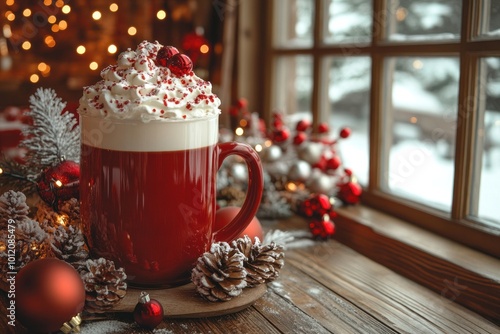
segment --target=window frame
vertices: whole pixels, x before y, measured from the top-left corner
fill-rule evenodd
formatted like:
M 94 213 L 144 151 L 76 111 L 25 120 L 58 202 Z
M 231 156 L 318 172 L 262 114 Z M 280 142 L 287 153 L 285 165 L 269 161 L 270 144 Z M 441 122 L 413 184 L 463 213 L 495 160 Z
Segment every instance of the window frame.
M 344 55 L 351 50 L 357 55 L 370 57 L 372 65 L 371 71 L 369 149 L 369 184 L 365 187 L 362 199 L 363 204 L 404 220 L 493 256 L 500 257 L 500 228 L 467 216 L 471 203 L 473 176 L 473 165 L 475 150 L 477 99 L 471 100 L 470 96 L 476 97 L 479 92 L 476 84 L 478 80 L 480 59 L 484 57 L 500 57 L 500 45 L 498 38 L 473 38 L 480 29 L 479 9 L 489 4 L 488 0 L 463 0 L 460 39 L 449 41 L 416 41 L 394 42 L 385 39 L 388 8 L 386 0 L 373 0 L 372 41 L 366 44 L 321 44 L 321 35 L 324 24 L 323 5 L 327 2 L 322 0 L 313 0 L 315 5 L 313 24 L 313 47 L 274 47 L 272 32 L 265 37 L 265 54 L 268 61 L 264 67 L 266 84 L 262 86 L 261 94 L 264 107 L 264 118 L 269 121 L 272 113 L 271 97 L 276 84 L 272 82 L 276 61 L 280 56 L 301 55 L 311 55 L 313 62 L 313 83 L 311 101 L 311 111 L 314 129 L 320 123 L 328 120 L 330 111 L 322 103 L 322 59 L 326 56 Z M 384 60 L 393 56 L 454 56 L 459 58 L 460 66 L 457 124 L 455 148 L 455 169 L 452 207 L 450 214 L 383 192 L 381 188 L 382 146 L 373 143 L 381 143 L 383 134 L 383 100 Z M 267 31 L 273 32 L 274 1 L 268 1 L 263 4 L 268 15 Z

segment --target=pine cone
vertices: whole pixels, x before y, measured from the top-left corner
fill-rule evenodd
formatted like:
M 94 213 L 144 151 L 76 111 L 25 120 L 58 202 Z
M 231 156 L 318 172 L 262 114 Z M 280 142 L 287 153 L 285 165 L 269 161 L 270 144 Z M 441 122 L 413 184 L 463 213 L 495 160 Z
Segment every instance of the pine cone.
M 79 203 L 77 199 L 73 198 L 72 199 L 59 203 L 58 212 L 54 211 L 53 207 L 42 201 L 40 203 L 37 207 L 35 218 L 40 224 L 43 229 L 50 234 L 54 234 L 57 228 L 62 225 L 67 227 L 72 226 L 79 228 L 81 224 Z
M 64 218 L 59 216 L 53 209 L 51 206 L 47 205 L 44 201 L 40 201 L 40 203 L 37 207 L 37 211 L 36 211 L 34 219 L 39 222 L 40 225 L 47 233 L 52 234 L 54 233 L 57 227 L 61 225 L 59 220 Z
M 198 260 L 196 265 L 192 272 L 192 280 L 196 287 L 199 294 L 204 298 L 210 301 L 227 301 L 241 294 L 242 289 L 246 287 L 246 272 L 243 266 L 244 255 L 236 249 L 232 249 L 227 242 L 213 243 L 209 252 L 205 252 Z
M 233 248 L 237 249 L 247 258 L 244 262 L 244 266 L 247 272 L 247 276 L 246 279 L 248 287 L 253 287 L 260 284 L 270 282 L 278 278 L 280 269 L 284 266 L 284 254 L 282 246 L 277 245 L 273 242 L 267 245 L 262 245 L 256 236 L 254 244 L 246 234 L 243 238 L 240 238 L 232 242 Z
M 8 221 L 9 219 L 13 219 L 16 223 L 19 223 L 27 219 L 28 219 L 29 209 L 28 205 L 26 203 L 26 196 L 21 192 L 17 192 L 13 190 L 9 190 L 3 194 L 0 198 L 0 230 L 4 231 L 7 229 Z
M 123 268 L 116 269 L 113 261 L 100 258 L 96 260 L 89 259 L 85 262 L 85 266 L 80 272 L 86 291 L 86 297 L 85 310 L 90 313 L 103 313 L 109 310 L 126 295 L 127 285 L 125 281 L 127 277 Z
M 7 235 L 4 235 L 0 241 L 0 266 L 2 275 L 1 276 L 2 280 L 5 279 L 4 274 L 8 272 L 18 271 L 27 264 L 35 260 L 54 256 L 46 233 L 42 230 L 37 222 L 29 219 L 27 219 L 17 224 L 15 232 L 15 264 L 12 268 L 8 262 L 8 244 Z
M 68 225 L 76 226 L 80 226 L 80 205 L 79 201 L 75 198 L 72 198 L 68 200 L 63 202 L 59 205 L 59 211 L 62 213 L 68 214 L 67 215 L 69 219 Z
M 73 226 L 66 228 L 63 226 L 59 226 L 54 232 L 51 244 L 54 254 L 60 259 L 73 264 L 87 259 L 89 254 L 82 231 L 78 228 Z

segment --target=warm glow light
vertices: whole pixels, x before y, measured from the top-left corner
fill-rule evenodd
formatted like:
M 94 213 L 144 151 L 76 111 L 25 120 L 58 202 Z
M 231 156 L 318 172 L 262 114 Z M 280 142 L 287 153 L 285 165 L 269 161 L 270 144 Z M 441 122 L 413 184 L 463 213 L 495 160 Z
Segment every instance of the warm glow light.
M 28 50 L 31 48 L 31 43 L 28 41 L 24 41 L 21 46 L 23 48 L 21 49 Z
M 56 44 L 56 43 L 53 37 L 49 35 L 45 37 L 44 41 L 47 46 L 51 48 L 55 46 Z
M 71 12 L 71 7 L 68 5 L 64 5 L 61 10 L 64 14 L 67 14 Z
M 52 0 L 44 0 L 44 2 L 43 2 L 45 6 L 50 6 L 52 4 Z
M 410 118 L 410 122 L 414 124 L 417 123 L 417 117 L 414 117 L 414 116 Z
M 205 44 L 204 44 L 202 45 L 201 45 L 199 50 L 200 50 L 201 53 L 205 54 L 209 52 L 209 46 Z
M 287 190 L 291 191 L 293 192 L 297 190 L 297 186 L 296 184 L 292 182 L 288 182 L 286 185 Z
M 39 80 L 39 76 L 36 74 L 32 74 L 30 77 L 30 82 L 35 83 L 37 83 Z
M 79 54 L 83 54 L 87 51 L 86 50 L 85 46 L 81 45 L 80 45 L 76 48 L 76 52 Z
M 28 17 L 30 16 L 32 12 L 31 11 L 29 8 L 27 8 L 23 10 L 23 16 Z
M 244 129 L 240 127 L 238 127 L 237 129 L 236 127 L 235 134 L 238 136 L 242 136 L 244 133 Z
M 39 71 L 43 72 L 44 71 L 45 71 L 48 65 L 46 63 L 42 62 L 40 62 L 37 67 Z
M 101 12 L 99 11 L 94 11 L 92 14 L 92 18 L 95 20 L 99 20 L 102 16 Z
M 3 169 L 1 167 L 0 169 L 0 174 L 2 174 L 3 173 Z
M 108 46 L 108 52 L 111 54 L 113 54 L 117 52 L 117 48 L 116 45 L 112 44 Z
M 68 25 L 67 21 L 63 20 L 61 20 L 58 25 L 60 30 L 64 30 L 67 29 Z
M 9 38 L 12 37 L 12 33 L 11 28 L 9 24 L 4 24 L 3 28 L 2 29 L 3 34 L 5 38 Z
M 118 5 L 116 3 L 112 3 L 111 5 L 110 3 L 109 10 L 112 12 L 116 12 L 118 9 Z
M 271 145 L 273 144 L 271 140 L 267 140 L 264 142 L 264 146 L 267 147 L 273 146 Z
M 261 152 L 263 149 L 262 145 L 258 144 L 255 146 L 255 151 L 257 152 Z
M 6 246 L 5 243 L 1 242 L 3 243 L 0 243 L 0 252 L 2 252 L 6 250 Z
M 422 69 L 424 65 L 422 61 L 418 59 L 413 61 L 412 65 L 414 69 Z
M 406 18 L 408 13 L 407 9 L 403 7 L 398 7 L 396 11 L 396 20 L 402 22 L 400 21 L 404 21 Z
M 90 69 L 93 70 L 97 70 L 98 68 L 98 63 L 94 61 L 95 62 L 91 62 L 89 66 Z
M 63 0 L 57 0 L 55 4 L 56 7 L 60 8 L 64 6 L 65 4 Z
M 7 6 L 11 6 L 16 2 L 13 0 L 6 0 L 6 4 Z
M 132 27 L 129 27 L 127 33 L 128 31 L 128 34 L 132 36 L 136 35 L 137 31 L 137 30 L 134 26 L 130 26 Z
M 249 124 L 248 123 L 246 119 L 241 119 L 239 123 L 239 124 L 241 127 L 245 127 Z
M 156 15 L 159 20 L 163 20 L 165 19 L 167 15 L 165 11 L 163 10 L 159 10 Z
M 58 32 L 60 29 L 59 25 L 55 24 L 53 26 L 52 24 L 51 31 L 54 32 Z
M 57 221 L 59 225 L 66 226 L 68 218 L 66 215 L 61 215 L 57 217 Z
M 14 21 L 16 16 L 15 15 L 12 11 L 7 11 L 6 13 L 5 11 L 5 16 L 8 21 Z
M 55 186 L 60 187 L 64 186 L 63 185 L 63 183 L 59 180 L 57 180 L 54 182 Z
M 47 20 L 50 24 L 54 24 L 57 20 L 56 16 L 54 15 L 50 15 Z

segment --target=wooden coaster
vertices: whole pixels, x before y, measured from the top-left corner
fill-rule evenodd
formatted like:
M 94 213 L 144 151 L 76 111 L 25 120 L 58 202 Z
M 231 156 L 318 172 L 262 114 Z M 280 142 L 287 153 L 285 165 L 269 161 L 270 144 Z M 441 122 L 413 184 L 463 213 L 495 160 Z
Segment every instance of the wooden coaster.
M 238 312 L 248 307 L 265 294 L 267 290 L 267 285 L 261 284 L 252 288 L 247 288 L 242 291 L 241 295 L 225 302 L 211 302 L 203 299 L 197 294 L 194 284 L 190 283 L 179 287 L 167 289 L 151 290 L 145 290 L 129 288 L 126 295 L 110 312 L 133 312 L 138 300 L 141 291 L 145 291 L 149 293 L 151 299 L 156 299 L 161 303 L 164 309 L 165 318 L 199 318 L 217 316 Z

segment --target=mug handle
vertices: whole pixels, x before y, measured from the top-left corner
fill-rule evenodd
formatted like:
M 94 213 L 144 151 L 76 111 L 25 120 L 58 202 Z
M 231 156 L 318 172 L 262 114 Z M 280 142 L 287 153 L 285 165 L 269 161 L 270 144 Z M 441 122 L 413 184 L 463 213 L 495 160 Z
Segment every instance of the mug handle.
M 260 204 L 263 190 L 263 173 L 260 158 L 255 150 L 247 144 L 235 142 L 217 143 L 218 153 L 218 169 L 220 169 L 225 158 L 234 154 L 243 158 L 248 168 L 248 187 L 245 200 L 240 210 L 230 223 L 213 233 L 213 240 L 219 240 L 230 241 L 236 238 L 248 225 L 254 217 Z

